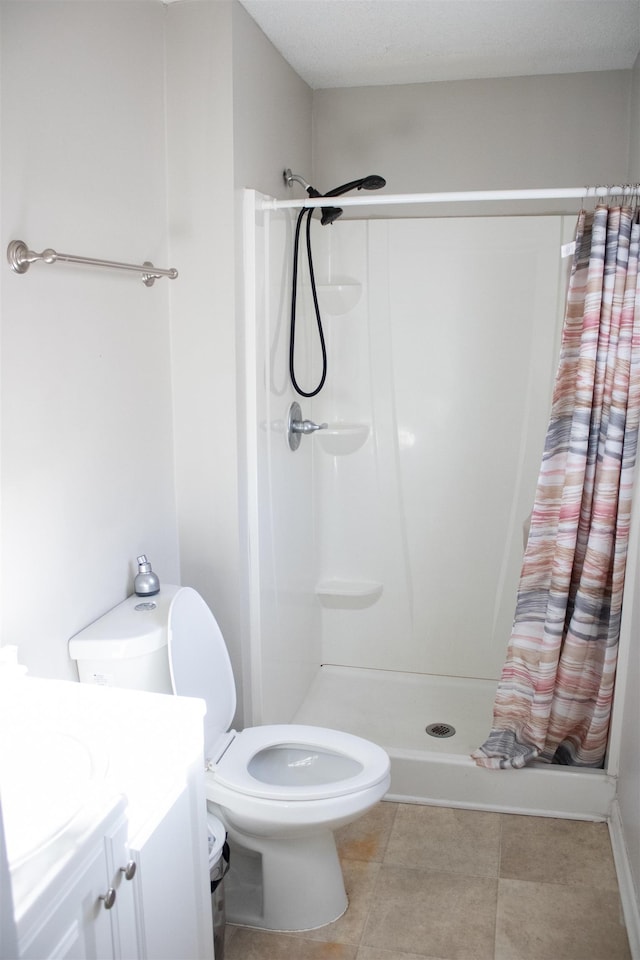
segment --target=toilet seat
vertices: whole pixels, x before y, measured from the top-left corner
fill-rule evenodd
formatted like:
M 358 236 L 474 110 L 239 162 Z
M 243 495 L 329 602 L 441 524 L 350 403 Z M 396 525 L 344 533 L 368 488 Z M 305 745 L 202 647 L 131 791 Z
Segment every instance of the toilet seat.
M 329 799 L 365 791 L 388 778 L 389 760 L 384 750 L 367 740 L 344 732 L 306 725 L 275 724 L 247 728 L 239 733 L 229 730 L 236 707 L 235 685 L 231 664 L 221 631 L 210 609 L 194 589 L 186 587 L 178 589 L 171 602 L 168 615 L 168 649 L 171 679 L 174 694 L 204 699 L 208 708 L 204 721 L 205 756 L 210 775 L 220 784 L 238 793 L 266 800 L 296 801 Z M 296 765 L 315 768 L 311 776 L 296 777 Z M 287 759 L 284 753 L 287 747 L 304 751 L 303 755 Z M 256 766 L 265 766 L 273 778 L 264 780 Z M 269 749 L 272 754 L 253 764 L 254 759 Z M 280 779 L 277 771 L 280 766 L 286 776 Z
M 320 727 L 305 725 L 274 724 L 247 728 L 236 735 L 218 762 L 209 764 L 215 780 L 230 789 L 249 796 L 282 801 L 307 800 L 311 801 L 343 796 L 365 790 L 384 780 L 388 775 L 388 757 L 380 747 L 357 736 Z M 296 759 L 288 763 L 285 752 L 288 747 L 305 751 L 299 761 L 307 768 L 316 762 L 314 754 L 329 754 L 328 766 L 331 767 L 331 757 L 337 757 L 339 770 L 336 777 L 325 781 L 316 779 L 311 783 L 278 783 L 268 782 L 251 772 L 252 760 L 262 752 L 272 750 L 273 769 L 278 767 L 277 751 L 283 751 L 282 770 L 295 776 Z

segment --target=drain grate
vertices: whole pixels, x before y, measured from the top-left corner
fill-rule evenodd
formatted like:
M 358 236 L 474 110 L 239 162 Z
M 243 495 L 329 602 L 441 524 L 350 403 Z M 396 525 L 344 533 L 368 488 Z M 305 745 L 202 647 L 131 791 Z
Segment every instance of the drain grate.
M 426 728 L 426 733 L 431 736 L 437 738 L 445 738 L 454 736 L 456 732 L 455 728 L 451 725 L 446 723 L 431 723 Z

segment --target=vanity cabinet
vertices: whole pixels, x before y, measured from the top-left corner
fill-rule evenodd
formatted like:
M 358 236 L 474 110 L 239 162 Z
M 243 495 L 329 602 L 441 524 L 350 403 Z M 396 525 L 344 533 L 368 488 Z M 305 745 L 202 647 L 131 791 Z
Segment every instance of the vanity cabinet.
M 213 960 L 213 938 L 209 881 L 202 723 L 205 706 L 198 700 L 127 690 L 25 678 L 9 684 L 0 680 L 0 795 L 5 831 L 18 960 Z M 0 960 L 17 960 L 2 949 Z M 40 717 L 49 733 L 32 720 Z M 20 741 L 16 749 L 9 748 L 9 740 Z

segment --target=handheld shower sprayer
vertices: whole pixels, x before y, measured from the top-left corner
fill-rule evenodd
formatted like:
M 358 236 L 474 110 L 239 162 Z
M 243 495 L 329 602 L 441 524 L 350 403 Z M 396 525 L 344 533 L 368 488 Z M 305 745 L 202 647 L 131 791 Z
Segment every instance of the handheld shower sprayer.
M 327 373 L 327 356 L 323 330 L 316 290 L 311 247 L 310 223 L 315 209 L 303 207 L 298 216 L 295 232 L 293 254 L 292 289 L 289 359 L 289 368 L 292 385 L 298 394 L 305 397 L 312 397 L 318 394 L 324 385 Z M 322 374 L 317 386 L 310 392 L 302 391 L 295 378 L 294 355 L 296 323 L 297 275 L 299 238 L 302 219 L 307 215 L 306 236 L 309 275 L 322 356 Z M 286 185 L 291 188 L 295 182 L 300 184 L 311 198 L 336 197 L 353 190 L 373 190 L 383 188 L 386 184 L 385 179 L 378 175 L 372 175 L 356 180 L 350 181 L 323 194 L 318 191 L 301 176 L 287 168 L 283 172 L 283 178 Z M 331 224 L 343 214 L 342 208 L 331 206 L 321 206 L 321 225 Z

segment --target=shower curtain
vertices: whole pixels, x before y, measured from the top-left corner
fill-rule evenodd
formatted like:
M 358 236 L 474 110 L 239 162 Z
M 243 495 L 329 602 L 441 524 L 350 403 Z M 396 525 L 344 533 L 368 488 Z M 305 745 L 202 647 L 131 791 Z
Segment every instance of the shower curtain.
M 592 213 L 580 212 L 553 402 L 520 579 L 514 623 L 494 707 L 493 728 L 487 740 L 472 755 L 478 765 L 492 768 L 521 767 L 536 758 L 546 762 L 593 767 L 604 765 L 616 667 L 640 408 L 640 290 L 637 285 L 640 226 L 637 208 L 599 205 Z

